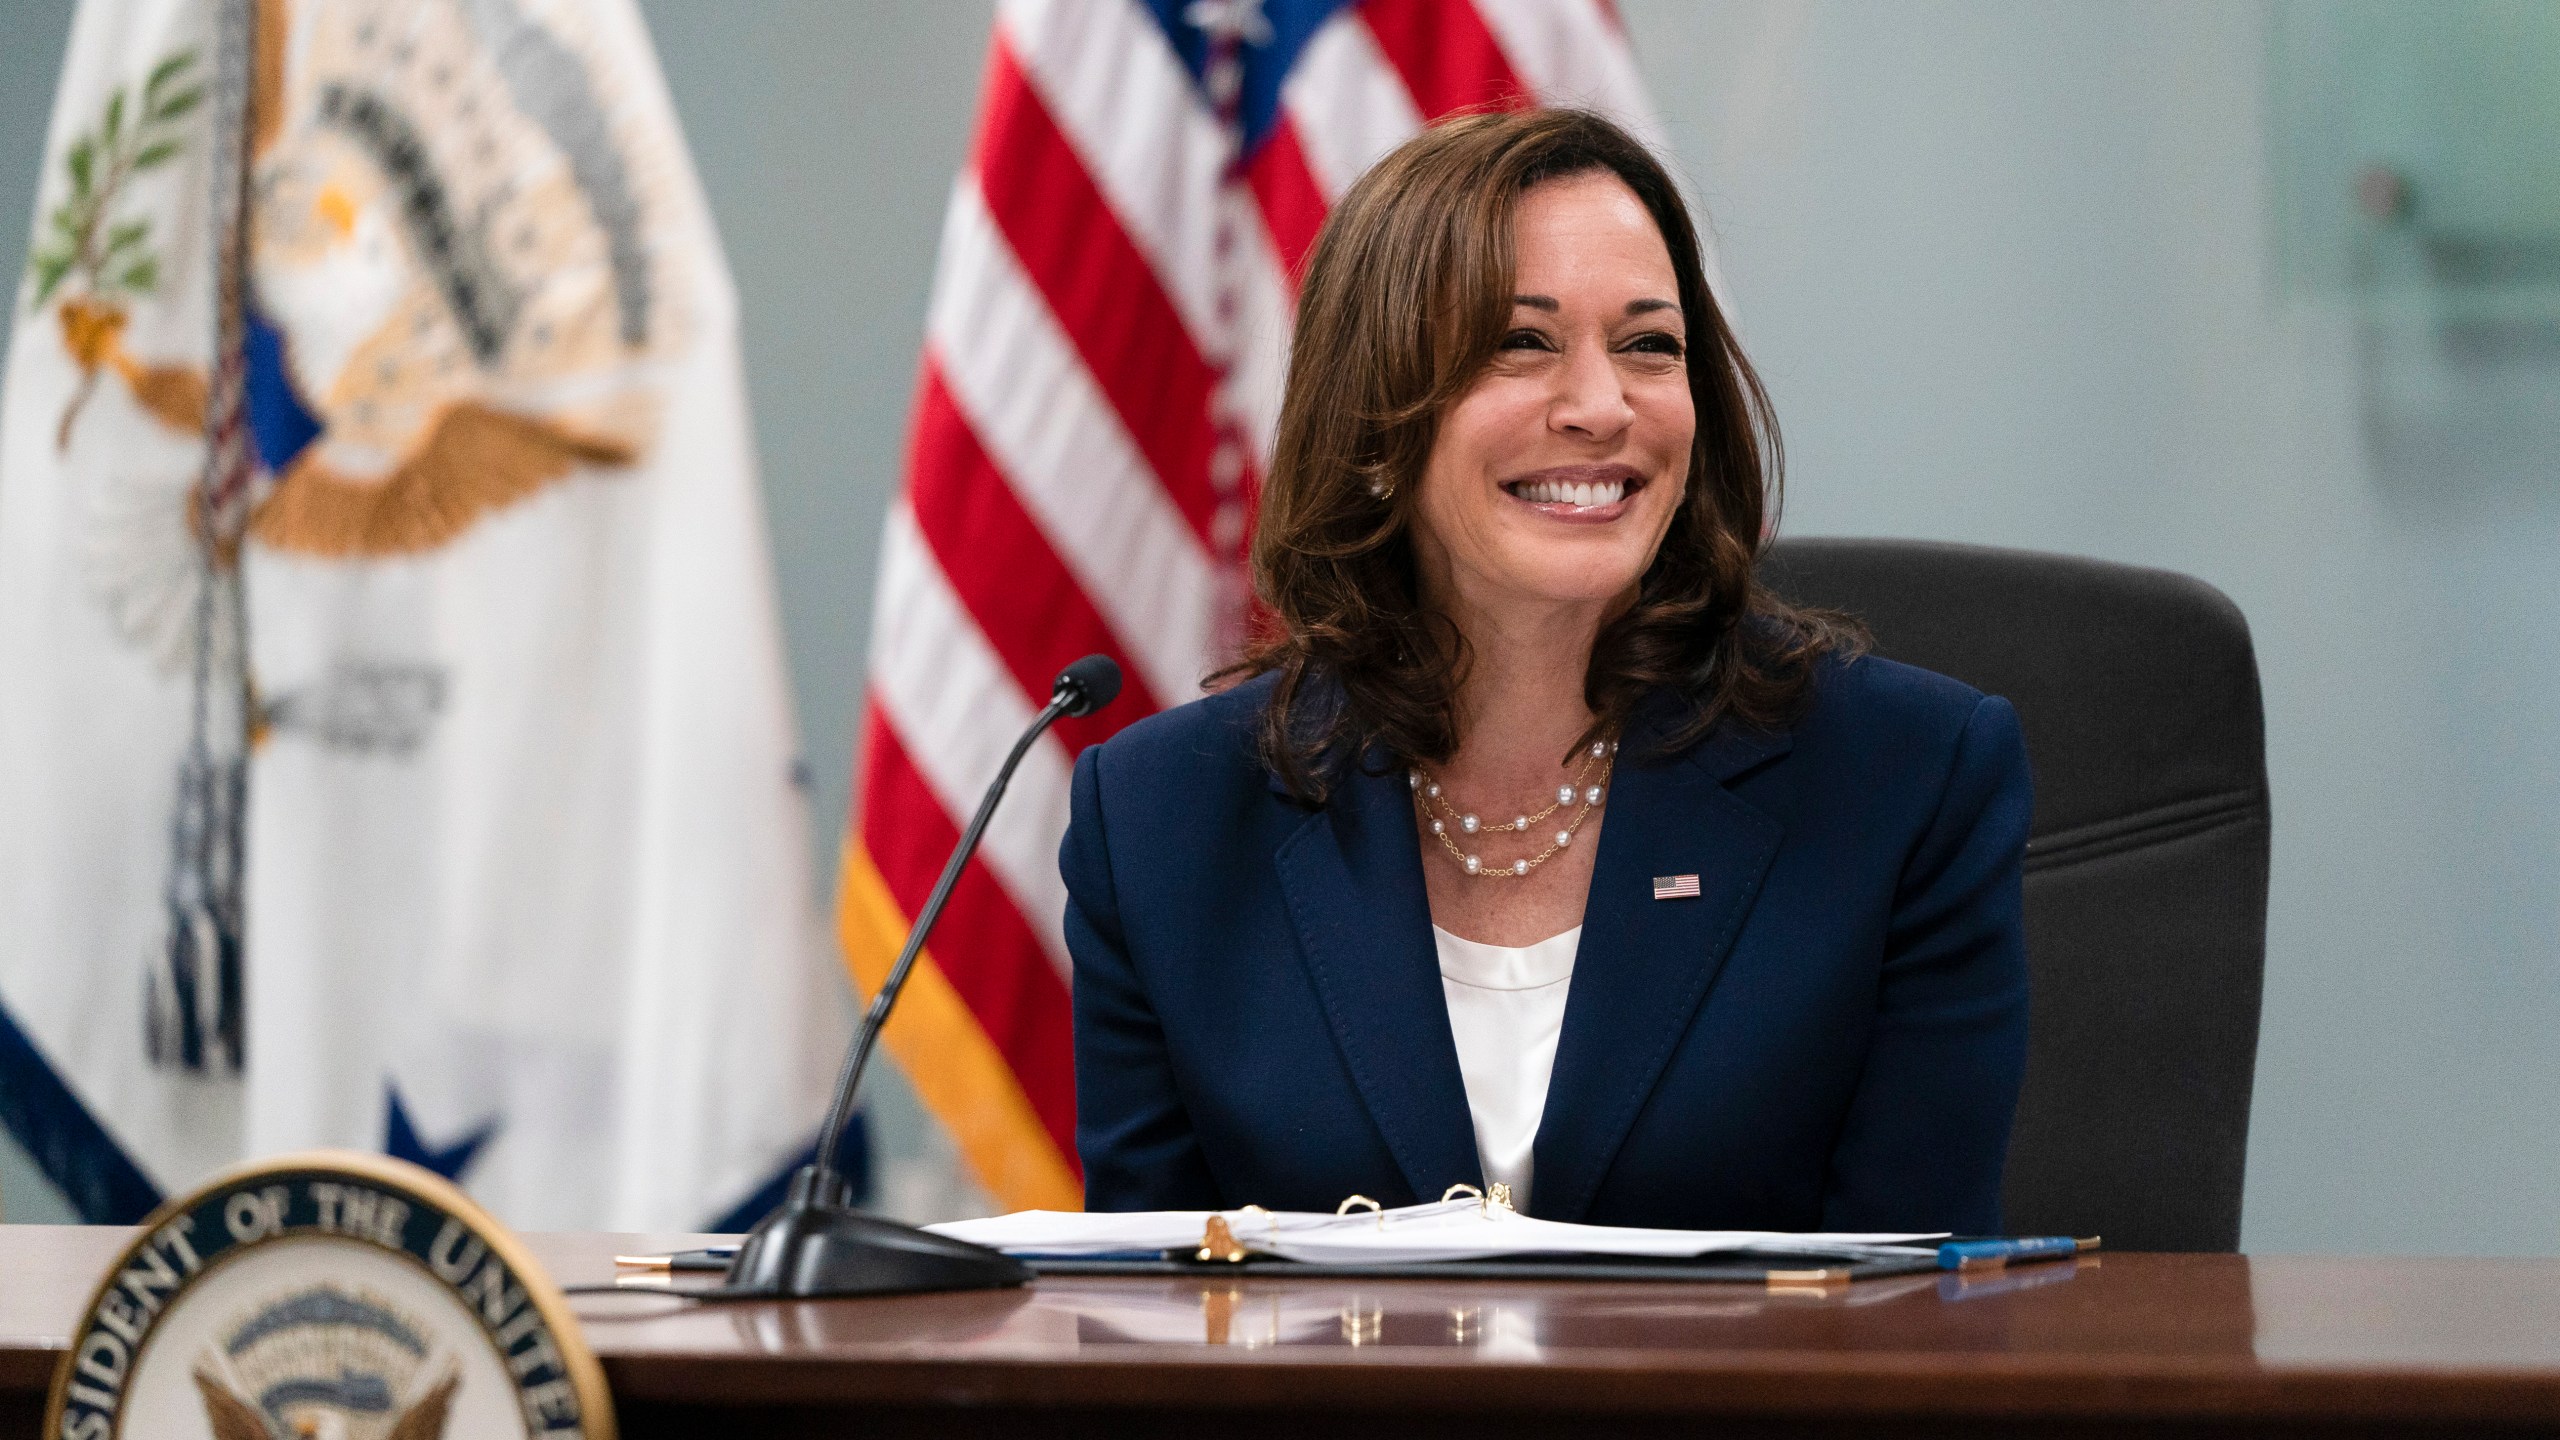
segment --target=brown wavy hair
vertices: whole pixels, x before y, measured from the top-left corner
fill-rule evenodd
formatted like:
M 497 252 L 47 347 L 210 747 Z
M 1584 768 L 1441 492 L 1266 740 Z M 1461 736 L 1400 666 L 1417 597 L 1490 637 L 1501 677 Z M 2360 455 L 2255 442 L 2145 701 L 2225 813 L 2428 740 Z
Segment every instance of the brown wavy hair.
M 1598 718 L 1583 742 L 1618 731 L 1643 696 L 1667 689 L 1693 706 L 1665 748 L 1685 749 L 1726 718 L 1764 727 L 1784 723 L 1802 703 L 1820 655 L 1859 649 L 1864 637 L 1843 617 L 1793 608 L 1758 585 L 1753 567 L 1779 508 L 1781 445 L 1768 397 L 1710 291 L 1696 231 L 1672 178 L 1643 145 L 1607 119 L 1582 110 L 1551 109 L 1463 115 L 1417 135 L 1367 172 L 1329 214 L 1306 265 L 1273 464 L 1263 492 L 1251 563 L 1264 618 L 1255 645 L 1219 678 L 1277 673 L 1260 736 L 1265 759 L 1299 798 L 1321 804 L 1340 766 L 1381 748 L 1391 764 L 1444 761 L 1457 747 L 1455 699 L 1470 661 L 1454 623 L 1424 604 L 1409 530 L 1415 490 L 1443 417 L 1493 359 L 1512 312 L 1514 215 L 1521 195 L 1540 182 L 1605 171 L 1622 180 L 1651 213 L 1669 252 L 1690 337 L 1688 375 L 1697 421 L 1684 498 L 1629 607 L 1602 626 L 1587 666 L 1584 701 Z

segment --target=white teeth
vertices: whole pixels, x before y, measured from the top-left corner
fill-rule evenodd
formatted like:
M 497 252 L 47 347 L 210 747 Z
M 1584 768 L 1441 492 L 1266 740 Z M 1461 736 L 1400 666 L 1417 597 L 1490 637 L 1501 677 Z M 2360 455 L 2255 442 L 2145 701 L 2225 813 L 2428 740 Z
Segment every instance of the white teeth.
M 1541 481 L 1522 484 L 1517 491 L 1519 497 L 1531 503 L 1548 504 L 1564 504 L 1582 508 L 1614 505 L 1624 498 L 1627 486 L 1621 481 L 1578 483 Z

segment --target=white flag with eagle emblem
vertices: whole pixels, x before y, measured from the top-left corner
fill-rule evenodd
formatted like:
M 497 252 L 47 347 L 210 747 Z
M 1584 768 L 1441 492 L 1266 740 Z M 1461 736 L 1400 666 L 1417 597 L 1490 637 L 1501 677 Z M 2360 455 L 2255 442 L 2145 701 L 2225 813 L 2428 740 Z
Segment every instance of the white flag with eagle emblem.
M 629 0 L 82 0 L 55 109 L 29 269 L 17 298 L 0 429 L 0 1115 L 89 1219 L 136 1219 L 141 1202 L 226 1160 L 319 1144 L 386 1148 L 455 1176 L 518 1227 L 684 1228 L 730 1217 L 805 1151 L 847 1012 L 819 922 L 726 267 L 642 24 Z

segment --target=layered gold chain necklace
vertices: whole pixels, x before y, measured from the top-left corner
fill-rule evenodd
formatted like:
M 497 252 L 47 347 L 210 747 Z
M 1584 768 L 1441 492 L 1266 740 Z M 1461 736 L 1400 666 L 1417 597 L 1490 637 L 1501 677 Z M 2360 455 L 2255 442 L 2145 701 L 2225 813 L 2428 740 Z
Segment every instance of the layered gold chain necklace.
M 1409 782 L 1428 830 L 1467 875 L 1489 880 L 1524 877 L 1571 844 L 1591 813 L 1603 804 L 1617 747 L 1616 741 L 1595 741 L 1583 751 L 1571 783 L 1558 786 L 1552 800 L 1536 811 L 1520 813 L 1508 821 L 1487 824 L 1478 813 L 1458 811 L 1445 794 L 1443 786 L 1418 765 L 1409 771 Z M 1460 837 L 1515 834 L 1525 837 L 1568 808 L 1572 812 L 1537 854 L 1516 859 L 1507 865 L 1491 864 L 1459 844 Z

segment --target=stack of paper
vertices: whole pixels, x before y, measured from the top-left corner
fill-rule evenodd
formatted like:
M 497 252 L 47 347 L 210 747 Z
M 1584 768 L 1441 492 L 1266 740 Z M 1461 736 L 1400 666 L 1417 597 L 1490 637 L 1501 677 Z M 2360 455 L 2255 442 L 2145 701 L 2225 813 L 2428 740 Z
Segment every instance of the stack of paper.
M 1034 1211 L 928 1226 L 930 1230 L 1023 1256 L 1090 1259 L 1198 1249 L 1211 1216 L 1223 1218 L 1236 1243 L 1257 1254 L 1316 1264 L 1393 1264 L 1549 1255 L 1685 1258 L 1713 1252 L 1750 1251 L 1853 1260 L 1935 1254 L 1934 1248 L 1909 1243 L 1936 1240 L 1944 1233 L 1823 1233 L 1646 1229 L 1573 1224 L 1522 1216 L 1504 1206 L 1467 1199 L 1340 1215 L 1252 1210 L 1089 1213 Z

